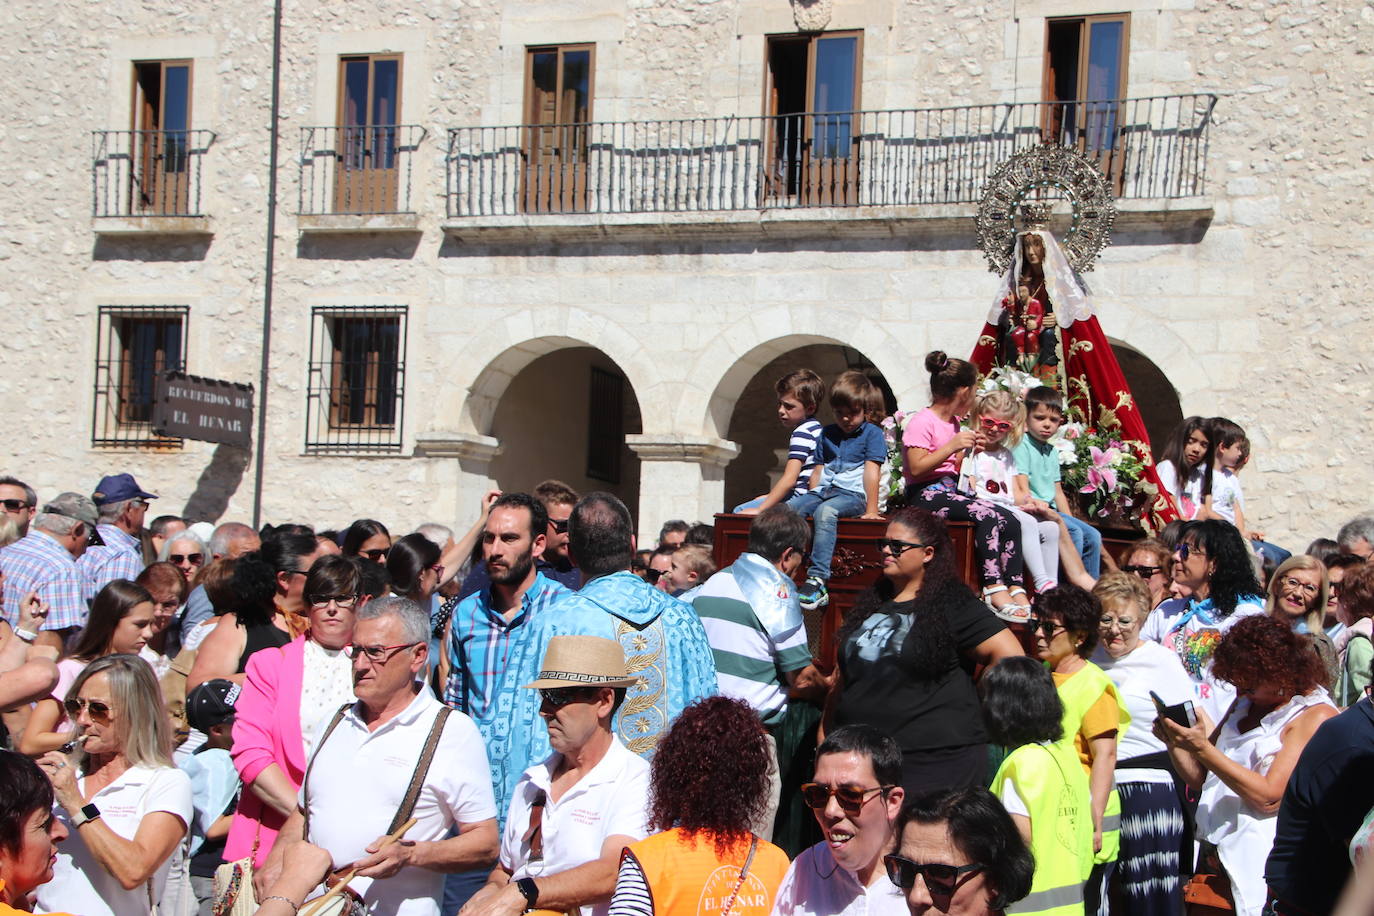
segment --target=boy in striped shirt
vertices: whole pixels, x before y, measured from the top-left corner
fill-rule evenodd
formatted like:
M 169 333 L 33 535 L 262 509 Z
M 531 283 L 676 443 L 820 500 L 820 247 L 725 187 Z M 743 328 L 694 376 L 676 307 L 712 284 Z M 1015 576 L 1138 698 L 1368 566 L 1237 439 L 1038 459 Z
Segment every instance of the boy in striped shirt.
M 816 445 L 823 427 L 814 417 L 825 389 L 822 379 L 810 369 L 800 369 L 787 374 L 774 383 L 778 399 L 778 417 L 782 424 L 791 430 L 787 462 L 782 474 L 769 493 L 735 507 L 734 512 L 742 514 L 755 515 L 770 507 L 784 503 L 794 495 L 804 493 L 811 489 L 813 472 L 817 468 Z

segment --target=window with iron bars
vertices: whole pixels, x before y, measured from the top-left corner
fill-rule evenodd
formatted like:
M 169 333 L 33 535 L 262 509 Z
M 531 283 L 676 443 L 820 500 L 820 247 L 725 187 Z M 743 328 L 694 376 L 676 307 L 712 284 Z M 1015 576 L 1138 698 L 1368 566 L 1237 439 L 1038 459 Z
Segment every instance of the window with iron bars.
M 181 448 L 183 439 L 155 435 L 151 425 L 156 380 L 164 371 L 185 369 L 189 306 L 102 306 L 98 308 L 97 348 L 94 378 L 92 446 L 119 446 Z
M 315 307 L 312 312 L 305 451 L 309 453 L 363 453 L 398 452 L 402 444 L 407 307 L 391 306 Z
M 621 453 L 625 446 L 624 407 L 624 379 L 616 373 L 594 366 L 590 369 L 589 418 L 587 461 L 587 477 L 612 483 L 619 483 L 621 479 Z

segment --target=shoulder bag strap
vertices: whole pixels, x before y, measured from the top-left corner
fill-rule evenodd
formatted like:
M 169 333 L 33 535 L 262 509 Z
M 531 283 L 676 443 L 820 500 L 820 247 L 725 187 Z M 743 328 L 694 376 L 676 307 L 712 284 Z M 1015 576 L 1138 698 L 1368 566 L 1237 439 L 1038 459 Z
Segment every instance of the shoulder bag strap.
M 325 743 L 353 705 L 353 703 L 345 703 L 338 710 L 321 736 L 307 764 L 307 768 L 303 778 L 302 791 L 305 799 L 304 816 L 303 839 L 309 841 L 309 795 L 308 784 L 313 765 Z
M 410 819 L 414 809 L 448 717 L 452 711 L 449 707 L 441 705 L 433 723 L 405 795 L 387 831 L 387 835 L 394 834 L 399 827 Z
M 748 854 L 742 868 L 737 882 L 732 893 L 721 912 L 721 916 L 729 916 L 746 879 L 758 846 L 759 838 L 755 835 L 751 837 L 751 842 Z

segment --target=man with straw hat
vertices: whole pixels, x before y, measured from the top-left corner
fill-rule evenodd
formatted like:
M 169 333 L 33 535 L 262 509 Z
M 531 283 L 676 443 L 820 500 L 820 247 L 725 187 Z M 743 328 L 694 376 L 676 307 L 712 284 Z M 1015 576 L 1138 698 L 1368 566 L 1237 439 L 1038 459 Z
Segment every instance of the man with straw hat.
M 612 731 L 612 721 L 628 690 L 639 680 L 627 674 L 624 654 L 618 641 L 594 636 L 564 635 L 551 638 L 536 680 L 522 686 L 538 693 L 540 715 L 553 751 L 546 759 L 527 768 L 514 790 L 502 839 L 500 861 L 486 884 L 463 909 L 464 916 L 517 916 L 528 908 L 566 913 L 579 909 L 586 916 L 605 916 L 614 889 L 622 849 L 647 835 L 649 764 L 628 749 Z

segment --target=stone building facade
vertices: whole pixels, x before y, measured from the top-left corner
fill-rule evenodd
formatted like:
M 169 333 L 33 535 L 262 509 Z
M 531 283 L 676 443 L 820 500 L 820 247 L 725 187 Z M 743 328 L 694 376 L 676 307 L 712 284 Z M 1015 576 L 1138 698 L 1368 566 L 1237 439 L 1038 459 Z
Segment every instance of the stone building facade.
M 124 469 L 164 497 L 156 508 L 210 519 L 252 516 L 257 449 L 157 438 L 146 427 L 149 363 L 176 362 L 193 375 L 253 383 L 264 412 L 261 517 L 334 527 L 373 514 L 400 532 L 429 519 L 467 526 L 486 487 L 526 488 L 547 475 L 624 494 L 648 536 L 665 517 L 701 518 L 763 488 L 781 436 L 768 399 L 772 372 L 802 359 L 879 374 L 903 409 L 927 403 L 921 357 L 932 348 L 967 354 L 997 287 L 974 241 L 972 216 L 980 180 L 1015 146 L 1043 135 L 1066 67 L 1090 89 L 1104 72 L 1120 83 L 1108 97 L 1140 100 L 1094 122 L 1122 153 L 1120 219 L 1092 280 L 1102 322 L 1160 427 L 1181 414 L 1229 415 L 1250 431 L 1255 457 L 1244 477 L 1254 525 L 1295 550 L 1374 502 L 1360 456 L 1374 451 L 1369 389 L 1374 313 L 1360 307 L 1374 221 L 1367 203 L 1374 10 L 1368 3 L 1027 0 L 791 0 L 380 0 L 364 4 L 282 3 L 280 59 L 274 71 L 273 4 L 15 2 L 0 47 L 5 244 L 0 249 L 0 298 L 10 331 L 3 381 L 7 438 L 2 466 L 49 496 Z M 270 195 L 276 189 L 267 384 L 261 387 Z M 1095 22 L 1122 22 L 1120 54 L 1092 36 Z M 270 172 L 273 75 L 279 73 L 278 165 Z M 853 61 L 826 39 L 854 34 Z

